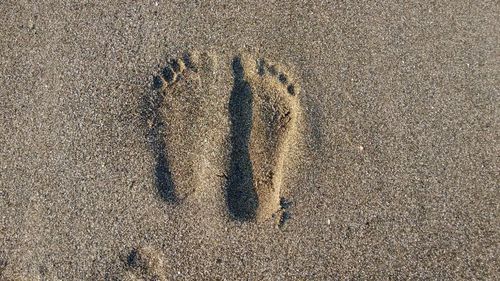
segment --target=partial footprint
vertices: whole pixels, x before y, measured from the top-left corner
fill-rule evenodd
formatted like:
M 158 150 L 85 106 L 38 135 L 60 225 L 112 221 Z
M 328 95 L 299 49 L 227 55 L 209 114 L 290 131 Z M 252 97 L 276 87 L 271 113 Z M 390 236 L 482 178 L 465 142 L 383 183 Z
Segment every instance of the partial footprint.
M 19 281 L 36 280 L 40 280 L 40 278 L 36 276 L 28 278 L 25 275 L 15 271 L 15 268 L 9 267 L 9 263 L 8 263 L 7 259 L 0 257 L 0 280 L 3 281 Z
M 117 276 L 116 280 L 131 281 L 137 281 L 141 280 L 148 281 L 161 281 L 166 280 L 165 268 L 163 262 L 163 258 L 160 253 L 148 247 L 145 247 L 132 250 L 127 257 L 125 262 L 126 268 L 121 276 Z
M 5 281 L 23 281 L 28 280 L 28 278 L 24 278 L 20 273 L 14 271 L 14 268 L 11 267 L 6 257 L 4 257 L 2 252 L 2 254 L 0 254 L 0 280 Z
M 209 87 L 213 80 L 214 57 L 205 53 L 192 52 L 184 55 L 181 59 L 172 59 L 163 70 L 161 75 L 155 78 L 154 85 L 157 90 L 155 97 L 146 96 L 146 116 L 149 128 L 149 138 L 152 143 L 156 161 L 155 175 L 156 179 L 156 185 L 162 197 L 168 201 L 175 201 L 182 200 L 195 191 L 197 176 L 197 167 L 200 155 L 200 139 L 204 137 L 199 133 L 203 123 L 204 113 L 204 96 L 208 95 Z
M 241 220 L 255 219 L 261 221 L 269 218 L 280 209 L 280 196 L 284 161 L 289 145 L 289 140 L 295 136 L 298 105 L 297 95 L 299 91 L 299 87 L 282 67 L 262 59 L 256 60 L 250 56 L 246 55 L 233 59 L 233 69 L 235 82 L 230 101 L 230 112 L 232 124 L 232 150 L 227 192 L 227 199 L 229 210 L 234 217 Z

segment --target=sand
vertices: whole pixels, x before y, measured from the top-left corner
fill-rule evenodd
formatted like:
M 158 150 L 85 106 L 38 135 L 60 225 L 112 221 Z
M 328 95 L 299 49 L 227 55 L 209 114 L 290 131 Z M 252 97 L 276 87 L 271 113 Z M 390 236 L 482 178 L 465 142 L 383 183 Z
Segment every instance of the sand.
M 104 3 L 49 1 L 1 1 L 0 12 L 0 280 L 269 280 L 402 279 L 495 280 L 499 274 L 498 164 L 499 6 L 496 1 L 419 1 L 409 4 L 398 1 L 252 1 L 221 1 L 215 4 L 198 1 L 108 1 Z M 246 56 L 278 66 L 276 73 L 262 78 L 238 72 L 234 62 Z M 187 53 L 199 52 L 203 63 L 200 69 L 174 64 Z M 279 125 L 289 108 L 296 108 L 292 131 Z M 269 98 L 288 93 L 288 81 L 300 89 L 292 99 Z M 175 85 L 169 90 L 159 82 Z M 236 191 L 231 194 L 231 177 Z

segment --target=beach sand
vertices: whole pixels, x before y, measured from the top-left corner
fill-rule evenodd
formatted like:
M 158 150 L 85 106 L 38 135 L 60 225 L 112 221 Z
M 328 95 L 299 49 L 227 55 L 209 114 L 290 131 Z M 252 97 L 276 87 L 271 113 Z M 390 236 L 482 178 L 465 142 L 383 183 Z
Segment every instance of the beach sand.
M 106 1 L 102 3 L 54 1 L 1 1 L 0 13 L 0 280 L 348 280 L 385 279 L 495 280 L 499 275 L 499 163 L 499 4 L 495 1 L 362 1 L 251 1 L 202 2 L 198 1 Z

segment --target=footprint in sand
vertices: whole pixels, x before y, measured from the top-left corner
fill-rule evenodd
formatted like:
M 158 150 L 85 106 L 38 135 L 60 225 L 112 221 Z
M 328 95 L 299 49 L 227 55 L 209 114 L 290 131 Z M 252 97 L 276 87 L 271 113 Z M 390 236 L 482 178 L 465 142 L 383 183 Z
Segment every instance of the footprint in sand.
M 280 209 L 280 195 L 284 162 L 289 144 L 295 133 L 298 107 L 297 95 L 299 91 L 299 87 L 281 66 L 263 59 L 256 59 L 248 55 L 244 55 L 234 58 L 233 65 L 234 85 L 229 104 L 232 125 L 231 130 L 231 140 L 232 148 L 227 187 L 227 202 L 229 210 L 233 217 L 239 220 L 253 220 L 262 221 L 271 217 Z
M 157 189 L 164 200 L 171 202 L 181 201 L 194 192 L 198 185 L 196 181 L 199 177 L 197 166 L 200 161 L 201 150 L 199 138 L 203 136 L 200 132 L 204 123 L 203 118 L 206 99 L 204 99 L 213 81 L 214 56 L 204 53 L 192 52 L 185 54 L 182 58 L 170 60 L 168 64 L 162 71 L 161 75 L 154 79 L 155 92 L 145 97 L 144 113 L 148 128 L 148 135 L 156 161 L 155 174 Z
M 298 85 L 284 67 L 264 59 L 256 59 L 247 54 L 235 58 L 232 64 L 234 84 L 229 101 L 229 111 L 231 123 L 231 148 L 226 187 L 226 203 L 232 217 L 241 221 L 254 220 L 261 221 L 272 217 L 280 208 L 280 198 L 284 160 L 289 146 L 295 135 L 298 110 Z M 156 183 L 159 193 L 166 201 L 175 202 L 181 201 L 194 192 L 202 184 L 199 179 L 207 176 L 200 167 L 207 158 L 207 148 L 203 146 L 202 138 L 214 140 L 206 137 L 214 125 L 206 121 L 219 118 L 211 109 L 215 103 L 209 99 L 218 98 L 214 93 L 216 56 L 205 53 L 191 52 L 178 59 L 173 58 L 154 81 L 155 93 L 145 97 L 144 112 L 148 126 L 148 135 L 156 161 L 155 173 Z M 211 150 L 211 154 L 218 153 L 216 148 Z
M 141 280 L 148 281 L 162 281 L 166 280 L 165 269 L 163 261 L 163 258 L 158 251 L 153 250 L 152 248 L 146 247 L 140 247 L 132 250 L 126 258 L 125 263 L 125 269 L 121 275 L 116 276 L 115 280 L 132 281 L 137 281 Z

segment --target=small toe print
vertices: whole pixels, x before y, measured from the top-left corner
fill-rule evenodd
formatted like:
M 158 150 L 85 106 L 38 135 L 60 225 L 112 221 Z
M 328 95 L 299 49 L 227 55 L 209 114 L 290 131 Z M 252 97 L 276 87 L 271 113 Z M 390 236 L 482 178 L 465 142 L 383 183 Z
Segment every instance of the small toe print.
M 176 77 L 176 73 L 169 67 L 165 67 L 162 72 L 163 77 L 168 83 L 172 83 L 174 82 Z
M 261 77 L 262 76 L 265 74 L 265 64 L 264 60 L 260 59 L 255 63 L 257 63 L 257 67 L 258 73 Z
M 171 64 L 170 62 L 171 68 L 174 70 L 172 71 L 179 72 L 181 71 L 181 66 L 178 60 L 171 60 Z
M 159 89 L 163 86 L 163 82 L 161 78 L 159 76 L 155 76 L 153 79 L 153 83 L 152 85 L 155 90 Z
M 182 60 L 184 64 L 185 67 L 190 69 L 194 71 L 196 71 L 198 66 L 199 60 L 199 54 L 195 52 L 196 53 L 185 53 L 183 56 Z
M 290 84 L 287 88 L 288 93 L 291 95 L 295 95 L 295 88 L 293 84 Z
M 282 73 L 280 73 L 278 77 L 279 81 L 283 84 L 286 84 L 288 81 L 288 79 L 286 75 Z
M 278 72 L 275 66 L 271 66 L 268 68 L 271 75 L 277 75 Z

